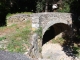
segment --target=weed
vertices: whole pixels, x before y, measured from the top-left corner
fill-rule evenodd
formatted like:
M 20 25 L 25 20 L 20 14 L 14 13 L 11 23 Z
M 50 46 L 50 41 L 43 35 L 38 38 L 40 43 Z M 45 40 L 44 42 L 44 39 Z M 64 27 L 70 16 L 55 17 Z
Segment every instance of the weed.
M 8 13 L 6 17 L 6 18 L 13 15 L 14 14 Z
M 25 28 L 21 31 L 19 31 L 11 36 L 9 37 L 11 37 L 10 40 L 10 41 L 7 48 L 9 51 L 16 52 L 25 52 L 27 50 L 23 48 L 26 47 L 22 45 L 25 44 L 27 45 L 25 46 L 29 46 L 29 41 L 28 40 L 29 36 L 28 35 L 30 34 L 30 30 L 26 28 Z
M 60 38 L 55 39 L 57 40 L 53 39 L 52 38 L 52 43 L 60 43 L 62 45 L 64 43 L 64 39 L 62 37 Z
M 0 31 L 5 29 L 5 26 L 1 27 L 0 26 Z
M 0 37 L 0 41 L 5 40 L 3 39 L 7 39 L 4 37 Z
M 41 40 L 42 38 L 42 27 L 41 27 L 35 31 L 39 36 Z
M 13 27 L 17 25 L 18 24 L 13 24 L 10 26 L 8 27 Z
M 22 41 L 15 40 L 11 40 L 8 45 L 7 48 L 9 51 L 14 52 L 24 52 L 22 44 Z
M 4 32 L 5 33 L 5 37 L 3 34 L 4 37 L 0 37 L 0 41 L 4 40 L 5 39 L 9 42 L 6 44 L 6 48 L 4 49 L 5 48 L 0 48 L 1 50 L 5 50 L 13 52 L 18 52 L 22 53 L 26 51 L 27 51 L 28 47 L 29 49 L 30 43 L 29 42 L 31 41 L 29 41 L 31 30 L 31 21 L 27 21 L 25 22 L 21 22 L 17 24 L 14 24 L 10 26 L 4 27 L 0 27 L 0 31 L 1 33 Z M 4 45 L 5 45 L 5 44 L 4 43 Z

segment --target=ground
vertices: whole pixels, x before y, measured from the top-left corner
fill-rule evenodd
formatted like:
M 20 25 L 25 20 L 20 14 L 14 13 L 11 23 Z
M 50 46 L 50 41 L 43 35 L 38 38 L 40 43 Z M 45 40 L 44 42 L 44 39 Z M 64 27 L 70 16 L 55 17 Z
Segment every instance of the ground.
M 12 24 L 9 26 L 0 27 L 0 49 L 3 50 L 13 52 L 19 52 L 23 53 L 28 50 L 29 45 L 30 47 L 30 42 L 29 38 L 31 33 L 30 34 L 31 30 L 31 24 L 30 23 L 32 22 L 28 21 L 23 21 L 25 22 L 20 22 Z
M 74 58 L 71 56 L 66 55 L 66 53 L 64 51 L 62 46 L 58 43 L 51 43 L 50 42 L 46 43 L 45 45 L 43 45 L 42 49 L 42 53 L 43 59 L 38 59 L 41 60 L 73 60 Z M 75 60 L 78 60 L 80 60 L 76 58 L 78 57 L 75 57 Z

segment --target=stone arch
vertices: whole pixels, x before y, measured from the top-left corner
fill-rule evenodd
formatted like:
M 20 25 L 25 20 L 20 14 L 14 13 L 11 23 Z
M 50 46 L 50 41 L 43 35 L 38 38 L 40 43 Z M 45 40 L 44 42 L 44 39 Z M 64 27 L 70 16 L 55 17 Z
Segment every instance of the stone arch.
M 47 26 L 47 24 L 45 28 L 46 28 L 42 38 L 42 44 L 44 44 L 55 37 L 56 36 L 62 32 L 64 32 L 66 30 L 70 30 L 70 26 L 68 24 L 59 22 L 60 23 L 54 23 L 50 25 Z M 43 30 L 44 30 L 44 29 L 43 28 Z
M 71 14 L 69 13 L 60 13 L 56 12 L 54 13 L 48 13 L 42 14 L 39 18 L 39 26 L 42 27 L 42 35 L 44 35 L 45 31 L 51 26 L 57 23 L 63 23 L 69 25 L 73 24 L 72 23 L 72 21 Z
M 62 22 L 58 21 L 58 22 L 57 22 L 52 21 L 48 22 L 44 28 L 42 27 L 43 28 L 42 31 L 42 35 L 44 35 L 44 34 L 49 27 L 56 24 L 61 23 L 65 24 L 65 25 L 69 26 L 68 23 L 64 22 Z

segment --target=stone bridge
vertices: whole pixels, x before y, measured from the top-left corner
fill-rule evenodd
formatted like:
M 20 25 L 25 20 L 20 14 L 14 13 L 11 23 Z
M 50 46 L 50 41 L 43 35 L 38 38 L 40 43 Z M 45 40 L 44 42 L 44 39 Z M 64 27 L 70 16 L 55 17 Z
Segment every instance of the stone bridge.
M 18 21 L 21 22 L 27 20 L 32 20 L 32 31 L 34 32 L 32 36 L 32 42 L 33 40 L 32 45 L 32 46 L 29 52 L 30 55 L 30 52 L 33 52 L 33 55 L 38 58 L 40 54 L 38 53 L 40 52 L 39 49 L 41 50 L 41 45 L 44 44 L 53 38 L 54 38 L 62 32 L 65 32 L 63 31 L 68 30 L 68 32 L 71 30 L 72 26 L 72 20 L 71 13 L 66 13 L 52 12 L 46 12 L 42 13 L 34 13 L 30 15 L 24 14 L 18 14 L 11 17 L 7 18 L 9 20 L 6 20 L 11 22 L 9 23 L 17 23 Z M 40 30 L 41 27 L 41 36 L 42 36 L 40 40 L 40 38 L 38 38 L 38 34 L 33 31 L 35 31 Z M 70 35 L 69 33 L 68 35 Z M 31 51 L 32 50 L 34 51 Z
M 35 39 L 36 37 L 35 37 L 36 35 L 34 35 L 34 39 L 33 36 L 32 37 L 33 40 L 36 40 L 37 42 L 35 43 L 34 46 L 38 45 L 38 44 L 36 44 L 36 43 L 39 43 L 39 44 L 42 43 L 42 45 L 44 44 L 62 32 L 64 32 L 66 30 L 70 31 L 72 27 L 72 17 L 71 17 L 71 13 L 45 12 L 44 13 L 35 13 L 35 14 L 33 14 L 31 16 L 32 17 L 32 29 L 34 31 L 40 28 L 42 29 L 42 38 L 41 38 L 41 41 L 38 42 L 37 40 L 39 40 L 39 39 Z M 36 56 L 38 56 L 38 54 Z M 39 47 L 40 48 L 39 46 L 37 48 Z M 69 35 L 69 34 L 68 35 Z M 36 45 L 35 44 L 36 44 Z M 41 46 L 41 45 L 40 46 Z
M 40 13 L 32 14 L 32 30 L 35 30 L 39 28 L 40 26 L 42 29 L 42 35 L 44 35 L 44 34 L 48 29 L 50 27 L 55 25 L 59 25 L 60 30 L 63 26 L 64 27 L 68 27 L 67 26 L 71 27 L 72 23 L 72 20 L 71 13 L 65 13 L 53 12 L 49 13 L 51 12 L 47 12 L 43 13 Z M 61 24 L 61 28 L 60 27 Z

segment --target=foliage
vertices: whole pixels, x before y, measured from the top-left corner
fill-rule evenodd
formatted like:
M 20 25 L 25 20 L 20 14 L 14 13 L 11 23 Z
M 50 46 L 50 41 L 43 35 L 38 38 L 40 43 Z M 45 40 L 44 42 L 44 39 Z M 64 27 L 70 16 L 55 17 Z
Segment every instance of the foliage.
M 42 27 L 39 27 L 35 32 L 37 33 L 40 39 L 42 39 Z
M 58 43 L 62 45 L 64 43 L 64 39 L 61 37 L 58 38 L 55 40 L 56 39 L 52 39 L 53 44 L 54 43 Z
M 23 12 L 28 11 L 28 12 L 32 10 L 34 11 L 36 9 L 34 8 L 36 5 L 36 0 L 31 1 L 29 0 L 7 0 L 9 1 L 3 0 L 5 1 L 1 0 L 0 1 L 0 7 L 1 5 L 0 9 L 3 9 L 5 13 L 6 12 L 14 13 L 19 12 Z M 32 4 L 32 5 L 31 6 L 31 4 Z
M 43 11 L 43 9 L 45 5 L 45 0 L 38 0 L 37 3 L 36 7 L 36 11 L 39 12 Z
M 25 11 L 29 12 L 33 11 L 34 12 L 38 11 L 36 12 L 40 12 L 44 10 L 45 6 L 46 3 L 51 4 L 56 1 L 59 1 L 57 0 L 53 0 L 55 1 L 49 0 L 31 0 L 33 1 L 27 0 L 19 0 L 21 1 L 17 0 L 7 0 L 9 1 L 4 0 L 0 0 L 0 7 L 1 13 L 3 11 L 9 13 L 21 12 L 25 12 Z M 69 12 L 71 3 L 76 0 L 62 0 L 63 4 L 62 2 L 62 10 L 59 9 L 58 11 L 63 12 Z M 31 4 L 32 4 L 32 5 L 31 6 Z
M 62 9 L 59 9 L 56 11 L 61 12 L 69 12 L 70 11 L 70 7 L 68 6 L 71 6 L 67 3 L 64 3 L 64 5 Z
M 70 12 L 71 7 L 70 9 L 70 7 L 73 1 L 74 2 L 76 0 L 63 0 L 61 5 L 61 9 L 58 9 L 58 12 Z
M 11 13 L 10 14 L 9 12 L 6 16 L 6 18 L 13 15 Z

